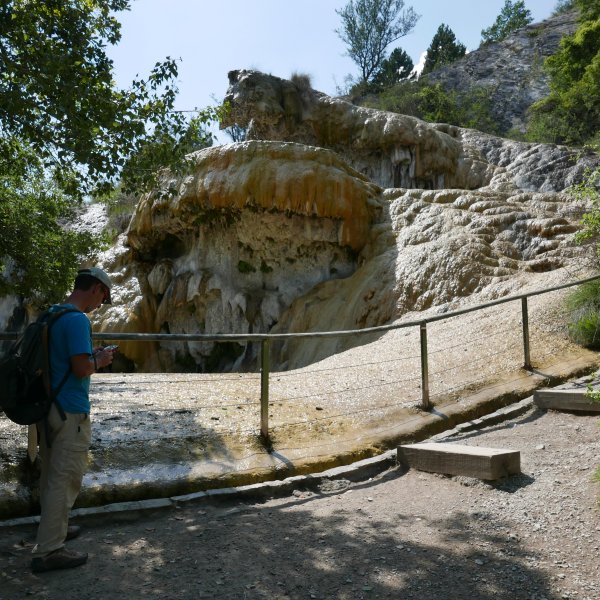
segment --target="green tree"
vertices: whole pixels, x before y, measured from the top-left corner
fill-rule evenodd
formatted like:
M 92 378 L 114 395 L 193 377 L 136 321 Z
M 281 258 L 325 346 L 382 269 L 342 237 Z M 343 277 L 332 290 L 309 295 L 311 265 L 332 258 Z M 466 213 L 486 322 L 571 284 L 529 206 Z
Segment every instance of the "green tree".
M 554 16 L 567 12 L 574 9 L 575 5 L 574 0 L 558 0 L 552 14 Z
M 360 83 L 367 83 L 381 66 L 383 61 L 386 57 L 386 49 L 393 42 L 406 35 L 414 28 L 420 16 L 416 14 L 411 6 L 404 11 L 404 0 L 350 0 L 344 8 L 336 11 L 342 20 L 342 26 L 336 32 L 348 48 L 348 56 L 356 63 L 360 70 Z
M 510 0 L 505 0 L 504 5 L 492 26 L 481 31 L 482 39 L 482 44 L 502 41 L 513 32 L 531 23 L 533 19 L 529 10 L 526 9 L 524 0 L 517 0 L 515 3 Z
M 533 141 L 574 144 L 580 145 L 598 140 L 600 128 L 600 5 L 596 0 L 574 0 L 580 13 L 578 28 L 574 35 L 563 37 L 557 53 L 546 59 L 545 68 L 550 77 L 550 93 L 548 97 L 534 104 L 531 108 L 532 117 L 528 130 L 528 138 Z
M 0 174 L 0 265 L 0 296 L 12 293 L 38 302 L 59 300 L 72 281 L 78 266 L 77 257 L 86 257 L 98 247 L 100 240 L 88 233 L 66 228 L 62 225 L 74 217 L 74 205 L 71 198 L 63 192 L 53 179 L 47 176 L 42 161 L 37 158 L 34 153 L 13 140 L 2 139 L 0 143 L 0 149 L 3 159 Z
M 414 67 L 414 63 L 410 57 L 403 49 L 398 47 L 393 50 L 388 58 L 383 60 L 380 67 L 373 77 L 373 82 L 374 86 L 380 89 L 384 89 L 392 86 L 408 78 Z
M 105 53 L 106 46 L 120 40 L 120 26 L 112 13 L 128 9 L 129 0 L 5 0 L 0 8 L 0 57 L 2 68 L 0 79 L 0 118 L 1 136 L 14 136 L 26 143 L 42 158 L 46 167 L 55 170 L 57 178 L 67 174 L 71 184 L 78 184 L 73 193 L 90 192 L 91 187 L 114 182 L 128 159 L 146 146 L 156 126 L 176 136 L 185 135 L 188 125 L 187 115 L 173 111 L 177 90 L 174 84 L 177 74 L 177 63 L 170 59 L 157 63 L 147 79 L 136 79 L 128 90 L 115 89 L 113 82 L 112 62 Z M 150 172 L 158 163 L 145 165 Z
M 444 65 L 451 63 L 465 55 L 466 51 L 466 46 L 457 41 L 455 35 L 447 25 L 441 24 L 435 34 L 430 45 L 427 50 L 426 58 L 422 74 L 428 73 Z
M 73 209 L 87 194 L 108 192 L 119 180 L 125 191 L 152 187 L 158 167 L 167 166 L 184 169 L 185 151 L 210 143 L 210 135 L 202 128 L 212 117 L 215 111 L 201 111 L 194 119 L 173 110 L 176 93 L 177 63 L 170 59 L 157 63 L 146 79 L 136 79 L 128 89 L 116 89 L 113 80 L 113 66 L 105 51 L 106 47 L 120 41 L 120 26 L 113 14 L 128 9 L 129 0 L 4 0 L 0 6 L 0 237 L 1 292 L 39 297 L 56 297 L 56 286 L 66 281 L 55 273 L 58 269 L 67 274 L 77 266 L 79 256 L 98 247 L 99 240 L 71 231 L 64 226 L 73 218 Z M 33 267 L 46 257 L 49 278 L 42 267 Z M 24 234 L 35 231 L 35 240 Z

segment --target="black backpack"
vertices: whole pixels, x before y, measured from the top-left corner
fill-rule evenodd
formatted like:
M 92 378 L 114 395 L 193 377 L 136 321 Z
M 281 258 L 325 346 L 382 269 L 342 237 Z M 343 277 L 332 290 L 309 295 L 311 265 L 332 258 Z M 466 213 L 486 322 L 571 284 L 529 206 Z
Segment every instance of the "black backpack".
M 63 308 L 54 312 L 46 311 L 34 322 L 29 324 L 0 361 L 0 407 L 9 419 L 20 425 L 30 425 L 42 420 L 46 417 L 57 395 L 69 376 L 71 369 L 67 371 L 56 389 L 51 390 L 50 377 L 49 336 L 52 327 L 60 317 L 70 312 L 80 312 L 73 308 Z M 61 410 L 61 417 L 65 413 Z

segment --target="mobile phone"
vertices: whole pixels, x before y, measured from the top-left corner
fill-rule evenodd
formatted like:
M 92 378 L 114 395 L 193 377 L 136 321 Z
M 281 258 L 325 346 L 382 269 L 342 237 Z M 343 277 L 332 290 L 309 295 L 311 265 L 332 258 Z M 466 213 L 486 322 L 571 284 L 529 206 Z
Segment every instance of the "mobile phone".
M 118 350 L 119 346 L 117 345 L 109 345 L 103 348 L 105 350 L 114 351 Z

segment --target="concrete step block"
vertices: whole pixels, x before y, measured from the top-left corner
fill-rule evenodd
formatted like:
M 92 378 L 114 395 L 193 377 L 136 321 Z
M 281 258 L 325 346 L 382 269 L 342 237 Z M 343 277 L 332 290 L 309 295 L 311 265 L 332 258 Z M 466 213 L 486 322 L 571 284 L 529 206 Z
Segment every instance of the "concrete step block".
M 587 396 L 585 388 L 577 389 L 543 389 L 534 391 L 534 402 L 538 407 L 548 409 L 572 411 L 595 412 L 600 413 L 600 403 Z
M 425 443 L 402 445 L 397 448 L 398 462 L 402 465 L 420 470 L 451 475 L 460 475 L 489 480 L 494 480 L 508 475 L 520 473 L 520 451 L 480 447 L 446 443 Z

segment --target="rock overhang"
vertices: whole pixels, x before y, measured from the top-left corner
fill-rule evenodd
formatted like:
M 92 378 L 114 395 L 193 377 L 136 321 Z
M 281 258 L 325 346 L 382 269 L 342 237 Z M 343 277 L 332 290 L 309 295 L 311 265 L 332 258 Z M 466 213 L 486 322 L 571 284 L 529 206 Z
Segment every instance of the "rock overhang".
M 381 188 L 350 167 L 333 152 L 329 150 L 292 143 L 261 141 L 249 141 L 202 150 L 192 155 L 193 174 L 177 180 L 164 181 L 165 190 L 152 193 L 141 199 L 127 233 L 128 243 L 135 248 L 140 246 L 145 235 L 156 235 L 161 228 L 171 233 L 175 230 L 184 231 L 203 223 L 201 215 L 217 217 L 228 214 L 233 218 L 242 210 L 264 211 L 313 218 L 327 218 L 339 223 L 338 242 L 358 253 L 366 243 L 371 223 L 376 220 L 381 207 L 380 202 Z M 170 196 L 168 190 L 175 191 Z

